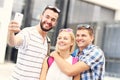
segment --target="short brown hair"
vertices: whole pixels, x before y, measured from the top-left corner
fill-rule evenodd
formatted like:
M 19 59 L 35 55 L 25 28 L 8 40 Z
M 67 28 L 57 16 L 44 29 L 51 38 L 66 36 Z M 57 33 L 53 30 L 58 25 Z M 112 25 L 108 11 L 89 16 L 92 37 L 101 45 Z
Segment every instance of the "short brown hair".
M 54 6 L 46 6 L 42 14 L 44 14 L 44 12 L 48 9 L 49 9 L 59 14 L 58 15 L 60 14 L 60 9 Z
M 90 36 L 94 35 L 93 25 L 92 27 L 92 25 L 82 24 L 83 25 L 79 24 L 81 25 L 77 25 L 77 30 L 87 30 L 89 32 Z

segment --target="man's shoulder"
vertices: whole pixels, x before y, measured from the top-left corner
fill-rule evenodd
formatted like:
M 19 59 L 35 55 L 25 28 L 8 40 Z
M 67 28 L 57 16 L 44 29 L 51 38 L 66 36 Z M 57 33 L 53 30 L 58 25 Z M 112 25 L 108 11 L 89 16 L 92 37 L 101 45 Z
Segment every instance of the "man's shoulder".
M 98 46 L 94 46 L 94 49 L 98 51 L 102 51 L 102 49 Z
M 91 52 L 93 52 L 97 54 L 102 55 L 104 54 L 103 50 L 98 46 L 94 45 L 94 46 L 91 50 Z
M 26 27 L 22 29 L 23 30 L 21 31 L 27 33 L 25 32 L 30 33 L 34 31 L 35 31 L 35 27 L 33 26 L 29 27 Z
M 31 27 L 26 27 L 21 30 L 32 30 L 36 27 L 32 26 L 29 26 Z
M 99 46 L 95 45 L 91 44 L 93 45 L 90 45 L 86 48 L 89 50 L 101 50 L 101 48 Z

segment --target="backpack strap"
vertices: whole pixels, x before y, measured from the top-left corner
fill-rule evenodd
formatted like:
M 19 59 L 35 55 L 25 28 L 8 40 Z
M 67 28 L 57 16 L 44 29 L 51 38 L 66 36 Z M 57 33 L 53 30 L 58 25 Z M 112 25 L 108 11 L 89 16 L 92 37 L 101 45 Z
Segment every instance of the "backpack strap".
M 46 39 L 47 38 L 48 49 L 47 54 L 49 57 L 50 53 L 50 47 L 51 45 L 50 44 L 51 42 L 49 37 L 47 35 Z
M 50 67 L 54 60 L 55 59 L 51 56 L 49 56 L 47 60 L 48 68 Z M 72 64 L 76 64 L 74 63 L 78 62 L 78 58 L 74 57 L 72 59 Z
M 78 62 L 78 58 L 74 57 L 73 56 L 72 64 L 76 64 L 74 63 Z
M 55 59 L 51 56 L 49 56 L 47 60 L 48 68 L 50 67 L 54 60 Z

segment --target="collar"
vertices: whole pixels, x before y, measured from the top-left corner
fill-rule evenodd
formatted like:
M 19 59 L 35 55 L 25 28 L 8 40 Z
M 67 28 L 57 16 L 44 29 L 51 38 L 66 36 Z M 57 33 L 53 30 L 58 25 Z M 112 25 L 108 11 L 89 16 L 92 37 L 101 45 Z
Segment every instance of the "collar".
M 85 54 L 89 52 L 90 50 L 91 52 L 91 48 L 92 49 L 96 46 L 92 44 L 89 44 L 84 50 L 83 48 L 82 54 Z

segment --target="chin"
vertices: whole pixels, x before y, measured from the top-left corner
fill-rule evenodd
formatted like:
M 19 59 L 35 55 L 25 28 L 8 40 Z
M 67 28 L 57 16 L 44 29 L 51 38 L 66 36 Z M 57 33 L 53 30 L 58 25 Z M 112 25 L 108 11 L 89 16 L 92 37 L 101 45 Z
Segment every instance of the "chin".
M 82 45 L 78 45 L 78 47 L 84 47 Z
M 67 49 L 63 48 L 59 48 L 60 51 L 65 51 Z

